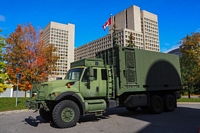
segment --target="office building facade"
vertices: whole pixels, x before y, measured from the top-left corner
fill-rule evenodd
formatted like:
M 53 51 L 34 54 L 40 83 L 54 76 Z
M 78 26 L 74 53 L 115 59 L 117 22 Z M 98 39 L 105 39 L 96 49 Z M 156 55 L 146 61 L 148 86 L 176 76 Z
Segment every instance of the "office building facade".
M 113 16 L 112 17 L 112 23 L 109 27 L 109 34 L 103 37 L 88 43 L 75 49 L 75 60 L 78 60 L 82 58 L 86 58 L 95 57 L 96 53 L 105 49 L 112 47 L 111 42 L 111 34 L 112 30 L 111 29 L 114 23 L 115 23 L 116 27 L 116 33 L 118 40 L 117 39 L 117 44 L 123 46 L 127 46 L 127 41 L 131 33 L 131 31 L 135 39 L 134 42 L 137 48 L 142 49 L 159 52 L 160 50 L 159 42 L 158 25 L 158 19 L 157 15 L 154 14 L 146 11 L 141 11 L 139 7 L 134 5 L 130 7 Z
M 48 80 L 63 79 L 67 73 L 67 70 L 70 69 L 70 63 L 74 61 L 74 43 L 75 25 L 73 24 L 63 24 L 54 22 L 50 22 L 42 31 L 42 36 L 43 40 L 46 45 L 50 44 L 54 44 L 57 49 L 55 53 L 57 55 L 60 57 L 56 63 L 57 70 L 52 72 L 52 76 L 48 78 L 50 79 Z

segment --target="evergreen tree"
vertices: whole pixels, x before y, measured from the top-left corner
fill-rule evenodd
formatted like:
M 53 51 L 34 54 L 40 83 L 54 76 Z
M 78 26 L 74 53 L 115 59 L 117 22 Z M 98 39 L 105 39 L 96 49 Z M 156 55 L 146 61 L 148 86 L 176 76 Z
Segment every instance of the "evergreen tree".
M 115 22 L 112 27 L 112 43 L 113 47 L 114 47 L 118 46 L 117 41 L 118 40 L 116 32 L 116 27 L 117 29 Z
M 127 43 L 128 43 L 127 47 L 131 47 L 131 48 L 135 47 L 134 39 L 135 41 L 135 39 L 131 31 L 128 41 L 127 39 Z

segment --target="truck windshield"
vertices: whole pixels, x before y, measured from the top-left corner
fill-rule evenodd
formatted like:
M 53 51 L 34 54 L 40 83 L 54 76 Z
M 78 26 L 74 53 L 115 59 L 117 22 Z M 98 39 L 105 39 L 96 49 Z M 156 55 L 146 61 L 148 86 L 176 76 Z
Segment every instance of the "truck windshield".
M 83 70 L 83 68 L 73 68 L 75 69 L 70 69 L 67 74 L 65 78 L 65 79 L 70 80 L 79 80 L 82 74 Z

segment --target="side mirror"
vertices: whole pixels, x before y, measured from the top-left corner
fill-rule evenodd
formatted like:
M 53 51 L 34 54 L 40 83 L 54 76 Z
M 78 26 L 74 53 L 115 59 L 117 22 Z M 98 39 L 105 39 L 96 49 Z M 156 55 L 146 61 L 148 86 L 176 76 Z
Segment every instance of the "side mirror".
M 93 75 L 94 77 L 94 71 L 92 67 L 88 67 L 88 74 L 87 74 L 89 81 L 93 81 L 94 79 Z
M 92 77 L 94 76 L 94 71 L 92 67 L 89 67 L 89 71 L 88 69 L 89 75 L 87 76 Z

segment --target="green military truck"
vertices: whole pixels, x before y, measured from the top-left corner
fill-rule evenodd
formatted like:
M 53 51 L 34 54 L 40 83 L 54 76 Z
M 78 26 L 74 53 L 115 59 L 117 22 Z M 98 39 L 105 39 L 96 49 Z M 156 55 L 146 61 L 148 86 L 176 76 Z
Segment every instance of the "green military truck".
M 113 48 L 108 49 L 101 52 L 97 53 L 96 58 L 84 59 L 71 63 L 71 68 L 66 76 L 64 80 L 59 80 L 41 83 L 39 86 L 33 86 L 31 92 L 32 98 L 25 103 L 31 109 L 39 110 L 40 115 L 44 120 L 51 121 L 57 126 L 61 128 L 66 128 L 75 126 L 81 115 L 94 114 L 97 116 L 101 116 L 105 112 L 106 108 L 119 107 L 126 107 L 127 110 L 134 111 L 138 108 L 144 109 L 148 109 L 153 113 L 160 113 L 163 111 L 173 111 L 177 106 L 178 91 L 182 89 L 180 73 L 179 57 L 175 55 L 149 51 L 138 49 L 118 46 Z

